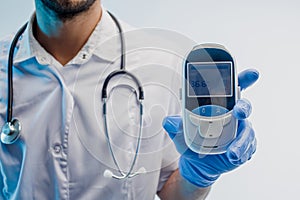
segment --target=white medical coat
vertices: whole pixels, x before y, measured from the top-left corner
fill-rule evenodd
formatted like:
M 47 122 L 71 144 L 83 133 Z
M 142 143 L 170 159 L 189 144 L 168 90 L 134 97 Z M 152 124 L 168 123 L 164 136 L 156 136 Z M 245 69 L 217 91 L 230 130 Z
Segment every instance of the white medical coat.
M 0 199 L 35 199 L 40 200 L 47 199 L 51 200 L 60 199 L 82 199 L 86 200 L 101 199 L 107 200 L 114 199 L 154 199 L 156 192 L 160 190 L 173 171 L 177 169 L 177 160 L 179 156 L 176 151 L 172 142 L 163 130 L 161 124 L 164 117 L 180 113 L 179 89 L 180 85 L 180 69 L 183 55 L 178 55 L 186 51 L 188 45 L 192 48 L 193 42 L 188 40 L 183 42 L 185 46 L 176 45 L 175 50 L 168 48 L 178 42 L 168 37 L 168 31 L 149 29 L 138 30 L 130 28 L 126 23 L 121 23 L 125 33 L 126 51 L 126 68 L 140 80 L 145 91 L 143 127 L 143 134 L 138 159 L 133 171 L 137 170 L 141 167 L 145 167 L 147 173 L 130 179 L 118 180 L 103 177 L 103 173 L 107 168 L 118 174 L 114 164 L 105 139 L 102 111 L 101 89 L 104 81 L 108 74 L 120 67 L 120 41 L 117 28 L 107 12 L 103 12 L 102 18 L 88 41 L 75 58 L 63 67 L 33 38 L 32 30 L 33 16 L 25 32 L 18 43 L 14 59 L 14 93 L 13 116 L 19 119 L 22 124 L 21 136 L 18 141 L 10 145 L 0 144 Z M 108 115 L 108 124 L 112 147 L 121 169 L 126 172 L 131 165 L 136 146 L 139 123 L 139 109 L 132 89 L 122 85 L 127 84 L 136 87 L 128 77 L 117 77 L 109 84 Z M 0 41 L 0 126 L 4 124 L 6 115 L 7 97 L 7 61 L 9 45 L 13 38 L 9 37 Z M 163 44 L 164 39 L 171 39 Z

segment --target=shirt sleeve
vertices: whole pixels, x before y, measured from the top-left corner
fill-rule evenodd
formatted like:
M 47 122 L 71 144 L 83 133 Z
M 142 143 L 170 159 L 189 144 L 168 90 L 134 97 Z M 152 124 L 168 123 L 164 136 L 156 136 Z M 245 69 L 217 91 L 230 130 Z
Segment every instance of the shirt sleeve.
M 160 174 L 159 182 L 158 186 L 157 191 L 160 191 L 173 172 L 177 169 L 178 169 L 178 163 L 180 155 L 177 151 L 175 145 L 171 139 L 165 131 L 164 134 L 164 142 L 162 166 Z M 170 74 L 172 77 L 170 83 L 169 89 L 171 90 L 173 95 L 170 96 L 168 110 L 168 114 L 169 116 L 176 115 L 180 115 L 181 113 L 181 102 L 180 98 L 181 78 L 181 72 L 180 72 L 182 60 L 177 58 L 175 58 L 172 62 L 174 67 L 171 73 Z
M 174 144 L 166 133 L 165 136 L 165 140 L 167 144 L 166 148 L 164 148 L 163 153 L 163 158 L 161 172 L 160 170 L 159 182 L 158 186 L 157 191 L 160 191 L 163 187 L 166 182 L 175 170 L 178 169 L 178 162 L 180 155 L 177 151 Z
M 7 88 L 6 87 L 6 67 L 8 56 L 9 47 L 12 36 L 6 36 L 5 38 L 1 38 L 0 41 L 0 131 L 5 122 L 6 108 L 6 95 L 5 93 Z M 4 195 L 3 193 L 4 189 L 4 179 L 2 167 L 3 163 L 3 162 L 0 158 L 0 199 L 7 199 Z

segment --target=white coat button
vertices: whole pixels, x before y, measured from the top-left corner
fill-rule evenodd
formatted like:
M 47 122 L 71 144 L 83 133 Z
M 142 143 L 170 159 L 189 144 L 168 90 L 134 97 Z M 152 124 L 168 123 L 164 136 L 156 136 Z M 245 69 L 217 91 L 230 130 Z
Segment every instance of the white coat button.
M 55 144 L 57 145 L 54 145 L 53 149 L 56 154 L 60 153 L 61 151 L 61 146 L 59 144 Z
M 44 56 L 40 57 L 37 57 L 38 60 L 41 65 L 46 65 L 50 63 L 50 59 L 49 59 Z
M 41 62 L 46 63 L 47 62 L 47 58 L 45 57 L 41 57 L 40 60 Z

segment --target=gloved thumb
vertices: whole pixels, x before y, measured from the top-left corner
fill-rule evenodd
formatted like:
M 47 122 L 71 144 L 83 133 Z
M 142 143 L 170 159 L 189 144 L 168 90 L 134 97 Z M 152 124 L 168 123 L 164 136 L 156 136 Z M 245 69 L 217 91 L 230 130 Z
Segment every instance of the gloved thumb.
M 249 87 L 257 81 L 259 77 L 259 72 L 257 70 L 253 69 L 248 69 L 244 71 L 243 71 L 238 74 L 238 85 L 240 86 L 241 90 L 244 90 Z
M 186 144 L 184 139 L 183 128 L 182 118 L 179 116 L 167 116 L 163 121 L 162 126 L 163 124 L 163 127 L 166 131 L 174 143 L 178 152 L 181 154 L 187 153 L 190 152 L 190 151 Z

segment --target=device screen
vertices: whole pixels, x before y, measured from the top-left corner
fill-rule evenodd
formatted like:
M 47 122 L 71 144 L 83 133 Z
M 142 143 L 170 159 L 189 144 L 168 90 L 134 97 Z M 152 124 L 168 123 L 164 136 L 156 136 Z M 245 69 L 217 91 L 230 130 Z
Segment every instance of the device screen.
M 233 96 L 233 89 L 232 62 L 193 62 L 188 64 L 188 72 L 187 76 L 189 85 L 187 85 L 188 97 L 229 97 Z

